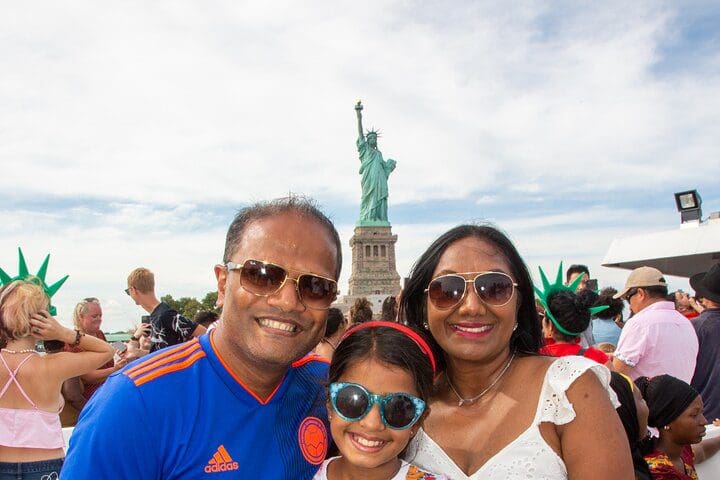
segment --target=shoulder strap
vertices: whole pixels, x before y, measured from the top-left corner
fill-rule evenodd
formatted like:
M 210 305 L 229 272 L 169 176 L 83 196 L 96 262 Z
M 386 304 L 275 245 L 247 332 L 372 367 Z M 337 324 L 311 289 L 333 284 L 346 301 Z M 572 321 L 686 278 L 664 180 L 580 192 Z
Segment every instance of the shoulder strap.
M 584 347 L 583 346 L 576 354 L 576 356 L 584 356 L 585 353 L 588 349 Z
M 15 370 L 11 370 L 3 356 L 0 353 L 0 358 L 7 370 L 10 377 L 4 387 L 0 393 L 1 398 L 6 392 L 11 384 L 11 383 L 15 383 L 18 389 L 23 396 L 33 407 L 33 408 L 38 409 L 37 405 L 31 400 L 18 381 L 16 377 L 17 373 L 20 369 L 34 354 L 30 353 L 19 363 Z

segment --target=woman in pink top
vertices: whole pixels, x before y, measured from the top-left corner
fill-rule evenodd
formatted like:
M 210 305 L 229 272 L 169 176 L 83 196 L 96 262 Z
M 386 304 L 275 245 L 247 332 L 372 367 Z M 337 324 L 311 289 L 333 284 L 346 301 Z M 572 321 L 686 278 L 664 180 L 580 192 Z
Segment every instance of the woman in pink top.
M 30 281 L 15 280 L 0 289 L 0 391 L 0 478 L 26 479 L 57 478 L 64 456 L 64 444 L 59 417 L 59 413 L 62 408 L 61 386 L 66 379 L 85 374 L 106 362 L 113 356 L 113 349 L 109 344 L 89 335 L 63 327 L 48 313 L 49 299 L 43 288 Z M 59 340 L 85 349 L 82 353 L 59 353 L 43 357 L 35 352 L 35 341 L 39 340 Z

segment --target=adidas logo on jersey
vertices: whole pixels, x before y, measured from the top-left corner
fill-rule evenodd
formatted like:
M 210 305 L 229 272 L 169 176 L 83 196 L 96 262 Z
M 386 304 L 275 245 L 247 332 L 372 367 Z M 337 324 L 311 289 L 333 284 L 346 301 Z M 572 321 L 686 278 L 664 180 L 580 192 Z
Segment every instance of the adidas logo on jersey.
M 221 445 L 217 450 L 204 469 L 205 473 L 212 473 L 239 470 L 239 466 L 238 462 L 233 461 L 231 457 L 223 445 Z

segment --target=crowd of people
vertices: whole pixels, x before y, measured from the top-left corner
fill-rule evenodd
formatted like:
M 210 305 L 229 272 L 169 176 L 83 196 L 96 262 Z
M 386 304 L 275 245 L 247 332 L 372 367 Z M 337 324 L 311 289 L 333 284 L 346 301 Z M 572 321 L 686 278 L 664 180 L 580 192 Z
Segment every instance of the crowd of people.
M 525 262 L 506 234 L 489 225 L 461 225 L 444 233 L 417 259 L 400 295 L 387 298 L 379 315 L 365 298 L 357 301 L 346 316 L 335 307 L 342 256 L 340 238 L 332 222 L 308 199 L 294 196 L 249 206 L 238 213 L 228 229 L 222 263 L 215 266 L 220 317 L 207 314 L 188 320 L 156 297 L 153 272 L 141 267 L 128 275 L 126 294 L 149 315 L 125 346 L 116 349 L 107 343 L 101 329 L 102 309 L 97 298 L 84 298 L 73 311 L 73 330 L 62 326 L 50 313 L 53 290 L 32 275 L 3 276 L 0 305 L 0 478 L 181 478 L 222 477 L 334 479 L 510 479 L 698 479 L 695 466 L 720 450 L 720 436 L 703 441 L 707 424 L 720 417 L 720 263 L 690 278 L 695 295 L 670 291 L 661 271 L 645 266 L 631 272 L 621 290 L 598 290 L 586 266 L 573 265 L 550 282 L 541 269 L 542 285 L 534 285 Z M 65 458 L 60 412 L 64 421 L 80 414 Z M 45 341 L 46 356 L 35 352 L 37 340 Z M 631 314 L 624 319 L 624 301 Z

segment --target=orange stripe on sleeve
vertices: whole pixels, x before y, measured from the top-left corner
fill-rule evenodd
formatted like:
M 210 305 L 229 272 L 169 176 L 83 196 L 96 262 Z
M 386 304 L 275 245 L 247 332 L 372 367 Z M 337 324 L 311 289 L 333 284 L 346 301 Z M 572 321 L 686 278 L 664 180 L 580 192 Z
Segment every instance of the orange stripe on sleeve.
M 154 361 L 135 369 L 131 372 L 127 372 L 126 375 L 131 378 L 134 379 L 150 371 L 167 364 L 188 356 L 201 349 L 201 347 L 198 342 L 190 348 L 184 349 L 172 355 L 167 356 L 159 360 Z
M 152 380 L 169 373 L 187 368 L 199 359 L 205 357 L 206 355 L 204 351 L 199 351 L 182 362 L 163 367 L 134 380 L 134 385 L 139 386 Z
M 157 355 L 152 358 L 142 362 L 127 371 L 126 374 L 130 374 L 144 367 L 161 359 L 187 349 L 193 348 L 194 345 L 199 343 L 197 339 L 193 339 L 192 341 L 175 346 L 167 348 L 161 353 Z

